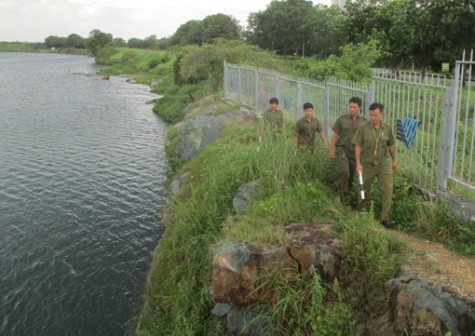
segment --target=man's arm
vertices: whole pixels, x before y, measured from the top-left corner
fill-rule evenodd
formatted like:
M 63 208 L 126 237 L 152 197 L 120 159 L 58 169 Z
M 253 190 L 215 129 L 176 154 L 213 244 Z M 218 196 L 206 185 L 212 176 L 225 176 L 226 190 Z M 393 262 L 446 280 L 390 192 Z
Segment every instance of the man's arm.
M 319 134 L 323 141 L 324 145 L 324 147 L 328 149 L 329 146 L 324 132 L 322 130 Z
M 334 132 L 334 134 L 333 134 L 330 146 L 329 155 L 330 158 L 333 159 L 335 158 L 335 147 L 336 143 L 340 137 L 340 135 L 338 133 Z
M 392 162 L 392 170 L 395 171 L 397 170 L 397 166 L 396 155 L 395 145 L 391 145 L 387 147 L 391 156 Z
M 360 159 L 361 155 L 361 146 L 356 144 L 355 145 L 355 150 L 356 166 L 356 170 L 358 173 L 362 173 L 363 171 L 363 167 L 362 167 Z

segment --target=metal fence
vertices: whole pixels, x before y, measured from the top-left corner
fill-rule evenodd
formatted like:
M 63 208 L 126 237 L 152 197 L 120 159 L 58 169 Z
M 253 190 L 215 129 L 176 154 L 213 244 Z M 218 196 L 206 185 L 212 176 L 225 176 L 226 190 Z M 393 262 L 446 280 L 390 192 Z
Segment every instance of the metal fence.
M 434 79 L 422 81 L 414 80 L 414 76 L 394 78 L 380 74 L 374 76 L 369 83 L 361 83 L 332 78 L 325 82 L 299 78 L 260 68 L 224 63 L 224 84 L 226 98 L 242 103 L 261 111 L 268 107 L 270 97 L 279 97 L 281 107 L 287 119 L 295 121 L 304 116 L 302 106 L 307 101 L 315 105 L 315 117 L 321 121 L 327 137 L 332 136 L 331 127 L 340 115 L 348 113 L 348 102 L 351 97 L 357 96 L 362 99 L 364 108 L 362 114 L 366 114 L 371 103 L 377 101 L 385 105 L 384 121 L 392 126 L 395 134 L 399 119 L 400 128 L 403 120 L 412 120 L 417 124 L 412 143 L 397 142 L 397 155 L 400 171 L 410 179 L 414 185 L 430 193 L 435 193 L 449 189 L 459 192 L 475 200 L 475 174 L 473 165 L 475 114 L 474 100 L 475 95 L 471 81 L 472 67 L 475 63 L 472 52 L 470 59 L 457 62 L 455 80 L 438 80 Z

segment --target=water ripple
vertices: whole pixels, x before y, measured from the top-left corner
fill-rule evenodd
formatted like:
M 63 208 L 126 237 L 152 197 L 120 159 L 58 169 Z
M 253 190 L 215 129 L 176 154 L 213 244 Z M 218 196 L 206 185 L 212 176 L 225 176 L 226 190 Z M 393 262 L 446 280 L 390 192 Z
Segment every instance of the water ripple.
M 166 164 L 163 148 L 166 141 L 166 125 L 155 116 L 147 102 L 154 98 L 144 86 L 127 84 L 121 77 L 105 81 L 97 76 L 72 75 L 76 73 L 92 74 L 98 69 L 90 58 L 74 56 L 0 53 L 0 247 L 0 330 L 0 335 L 119 335 L 125 332 L 125 323 L 137 313 L 153 249 L 161 235 L 161 227 L 155 216 L 165 197 L 162 186 Z

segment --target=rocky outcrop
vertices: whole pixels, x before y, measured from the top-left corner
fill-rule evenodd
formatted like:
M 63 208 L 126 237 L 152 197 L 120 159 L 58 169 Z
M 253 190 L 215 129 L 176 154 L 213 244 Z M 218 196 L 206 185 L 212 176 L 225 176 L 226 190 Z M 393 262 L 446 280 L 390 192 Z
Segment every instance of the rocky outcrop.
M 259 181 L 256 180 L 242 185 L 239 187 L 236 195 L 233 200 L 233 207 L 237 213 L 244 213 L 249 207 L 251 202 L 255 200 L 257 193 L 259 185 Z
M 289 245 L 268 247 L 238 243 L 233 243 L 222 246 L 216 251 L 213 260 L 213 268 L 211 294 L 215 302 L 222 303 L 231 303 L 237 306 L 243 306 L 257 301 L 266 294 L 261 289 L 256 289 L 257 279 L 266 274 L 284 270 L 291 276 L 298 272 L 302 274 L 312 275 L 316 268 L 324 279 L 332 279 L 338 274 L 341 254 L 338 239 L 330 233 L 329 227 L 324 225 L 302 225 L 294 224 L 286 227 L 286 231 L 295 237 L 295 243 Z
M 231 243 L 220 247 L 214 253 L 211 293 L 213 299 L 217 304 L 212 314 L 221 318 L 235 335 L 265 335 L 273 325 L 264 315 L 264 319 L 256 318 L 257 313 L 247 311 L 247 305 L 265 299 L 268 294 L 261 287 L 257 288 L 257 280 L 265 274 L 284 270 L 289 277 L 298 273 L 310 276 L 316 270 L 324 280 L 330 281 L 341 274 L 340 266 L 341 256 L 339 239 L 331 233 L 329 225 L 309 225 L 291 224 L 284 229 L 293 239 L 293 243 L 282 246 L 259 246 L 240 243 Z M 475 302 L 470 299 L 465 300 L 445 289 L 430 283 L 412 269 L 405 267 L 398 277 L 389 281 L 385 285 L 388 301 L 387 309 L 367 330 L 370 336 L 445 336 L 448 331 L 453 336 L 468 336 L 475 335 Z M 250 321 L 257 321 L 253 325 Z M 246 329 L 252 324 L 252 328 Z
M 176 125 L 178 133 L 178 140 L 175 152 L 181 159 L 188 161 L 195 157 L 202 149 L 216 141 L 220 136 L 223 130 L 230 125 L 257 120 L 256 111 L 241 107 L 235 108 L 228 107 L 227 113 L 221 113 L 218 109 L 219 104 L 212 104 L 207 107 L 198 115 L 182 122 L 178 125 Z
M 386 283 L 389 305 L 389 320 L 393 327 L 394 335 L 402 335 L 406 333 L 412 336 L 443 335 L 450 331 L 453 336 L 462 336 L 475 334 L 475 303 L 468 303 L 456 298 L 449 293 L 442 290 L 442 288 L 432 285 L 420 278 L 417 273 L 408 270 L 403 272 L 398 278 L 390 280 Z

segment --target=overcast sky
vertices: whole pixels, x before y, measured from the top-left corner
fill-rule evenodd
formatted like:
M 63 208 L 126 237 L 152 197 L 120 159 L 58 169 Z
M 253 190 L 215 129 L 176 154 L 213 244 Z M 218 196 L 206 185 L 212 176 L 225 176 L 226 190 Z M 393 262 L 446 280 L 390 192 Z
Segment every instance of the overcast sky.
M 200 20 L 211 14 L 221 13 L 234 16 L 245 27 L 249 13 L 264 10 L 271 0 L 0 0 L 0 41 L 11 41 L 42 42 L 47 37 L 52 35 L 65 37 L 72 33 L 76 33 L 83 37 L 88 37 L 91 30 L 98 29 L 102 31 L 127 40 L 133 37 L 142 39 L 155 34 L 159 38 L 169 36 L 175 32 L 178 26 L 190 20 Z M 313 0 L 314 3 L 330 5 L 331 0 Z

